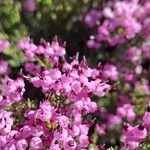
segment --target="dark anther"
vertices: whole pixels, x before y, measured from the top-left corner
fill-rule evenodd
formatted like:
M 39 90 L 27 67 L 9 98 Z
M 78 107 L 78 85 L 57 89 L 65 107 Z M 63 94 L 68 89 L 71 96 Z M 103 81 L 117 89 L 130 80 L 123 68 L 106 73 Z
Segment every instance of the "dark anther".
M 141 130 L 145 129 L 144 128 L 144 126 L 143 125 L 139 125 L 138 129 Z
M 123 128 L 124 128 L 125 132 L 126 130 L 127 132 L 128 126 L 126 123 Z
M 150 106 L 147 107 L 147 112 L 150 112 Z
M 74 146 L 74 141 L 70 140 L 68 143 L 69 146 L 72 147 Z

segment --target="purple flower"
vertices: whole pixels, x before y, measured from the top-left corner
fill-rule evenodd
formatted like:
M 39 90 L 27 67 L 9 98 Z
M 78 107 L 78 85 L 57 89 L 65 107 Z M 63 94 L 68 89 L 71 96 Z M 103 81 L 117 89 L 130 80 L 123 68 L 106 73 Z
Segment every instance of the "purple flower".
M 92 10 L 85 15 L 85 19 L 84 20 L 87 25 L 91 28 L 95 26 L 96 26 L 97 23 L 99 18 L 100 18 L 101 15 L 99 11 L 92 9 L 94 10 Z
M 7 48 L 8 48 L 10 44 L 9 45 L 9 41 L 4 39 L 0 39 L 0 52 L 1 52 Z
M 26 11 L 30 12 L 34 12 L 36 9 L 36 4 L 35 0 L 24 0 L 23 6 Z

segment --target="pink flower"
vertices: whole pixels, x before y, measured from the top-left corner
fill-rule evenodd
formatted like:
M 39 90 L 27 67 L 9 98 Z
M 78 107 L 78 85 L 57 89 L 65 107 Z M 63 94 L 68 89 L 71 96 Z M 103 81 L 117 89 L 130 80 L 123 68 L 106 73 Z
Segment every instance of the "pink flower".
M 41 70 L 40 67 L 31 63 L 26 63 L 25 66 L 25 70 L 31 74 L 36 75 L 34 74 L 39 74 Z
M 26 150 L 28 146 L 28 145 L 27 141 L 24 139 L 20 139 L 22 140 L 17 141 L 16 146 L 17 149 L 20 150 Z
M 60 116 L 55 118 L 58 120 L 60 126 L 65 128 L 68 127 L 69 122 L 69 118 L 63 115 Z
M 133 106 L 129 104 L 125 104 L 121 107 L 118 107 L 117 110 L 117 115 L 118 115 L 123 118 L 125 118 L 126 117 L 129 122 L 133 121 L 135 119 L 136 115 L 134 112 L 133 107 Z
M 142 48 L 144 58 L 150 60 L 150 44 L 144 44 Z
M 92 27 L 96 26 L 96 22 L 97 23 L 99 18 L 100 18 L 101 15 L 99 11 L 93 9 L 92 11 L 91 9 L 90 13 L 89 11 L 87 15 L 86 13 L 85 19 L 85 23 L 90 27 Z
M 88 146 L 89 142 L 88 136 L 84 134 L 81 134 L 79 138 L 80 146 L 86 148 Z
M 11 100 L 14 102 L 14 101 L 18 101 L 22 100 L 22 97 L 25 91 L 25 86 L 24 82 L 22 78 L 19 78 L 15 80 L 13 80 L 9 78 L 5 78 L 3 82 L 3 92 L 4 96 L 6 94 L 10 99 Z
M 80 112 L 76 110 L 75 109 L 72 113 L 74 117 L 74 122 L 77 126 L 78 125 L 82 123 L 82 116 Z
M 40 88 L 38 87 L 42 86 L 42 82 L 43 83 L 41 79 L 37 76 L 36 76 L 32 78 L 31 77 L 31 81 L 35 87 Z
M 48 46 L 44 49 L 44 53 L 45 57 L 47 56 L 51 56 L 55 54 L 54 51 L 54 49 L 52 47 Z
M 150 126 L 150 113 L 149 108 L 148 106 L 148 111 L 146 112 L 145 113 L 143 117 L 143 121 L 146 127 L 148 127 L 149 130 Z
M 88 125 L 84 124 L 80 124 L 79 126 L 80 130 L 80 134 L 82 134 L 83 136 L 83 134 L 87 135 L 88 133 L 89 128 Z
M 43 144 L 41 138 L 39 137 L 33 137 L 30 141 L 30 149 L 33 150 L 41 150 L 43 148 Z
M 111 128 L 112 125 L 112 127 L 121 123 L 122 121 L 120 117 L 121 116 L 114 115 L 110 115 L 108 118 L 108 124 L 109 124 Z
M 1 52 L 5 49 L 9 47 L 10 44 L 8 43 L 10 42 L 4 39 L 0 39 L 0 52 Z
M 112 11 L 110 7 L 105 7 L 103 10 L 103 15 L 106 17 L 113 19 L 115 16 L 114 12 Z
M 7 97 L 3 96 L 5 97 L 0 96 L 0 104 L 1 108 L 3 106 L 8 106 L 12 105 L 13 102 Z
M 135 64 L 139 63 L 141 59 L 141 55 L 142 53 L 141 49 L 140 49 L 136 47 L 132 47 L 128 49 L 126 53 L 126 59 L 129 60 L 134 64 Z
M 149 38 L 150 36 L 150 18 L 145 18 L 143 24 L 142 32 L 144 35 L 144 37 Z
M 35 118 L 38 119 L 42 120 L 44 122 L 45 121 L 49 121 L 51 119 L 52 115 L 52 111 L 53 109 L 48 101 L 43 101 L 45 102 L 40 103 L 40 109 L 38 109 L 35 113 Z
M 11 114 L 13 113 L 9 112 L 6 111 L 2 109 L 0 111 L 0 134 L 3 134 L 1 135 L 9 133 L 11 130 L 11 128 L 13 124 L 13 119 L 11 118 Z
M 81 92 L 81 83 L 78 81 L 73 81 L 71 85 L 71 87 L 75 94 L 77 94 Z
M 132 72 L 127 72 L 129 73 L 125 74 L 125 80 L 130 83 L 134 83 L 135 81 L 135 74 L 131 71 Z
M 106 79 L 114 80 L 114 81 L 118 80 L 119 76 L 119 74 L 117 70 L 117 67 L 115 65 L 111 64 L 106 64 L 103 69 L 104 69 L 102 75 L 103 73 L 103 77 Z
M 23 6 L 26 11 L 32 12 L 36 10 L 36 4 L 35 0 L 24 0 L 24 2 Z
M 86 42 L 88 43 L 86 43 L 88 48 L 97 48 L 101 47 L 101 44 L 95 40 L 93 39 L 91 39 Z
M 138 148 L 140 142 L 145 139 L 147 135 L 147 131 L 145 127 L 141 125 L 136 125 L 138 126 L 133 127 L 129 125 L 127 125 L 124 127 L 123 138 L 123 139 L 125 143 L 129 149 L 134 150 Z
M 51 70 L 50 73 L 51 78 L 54 80 L 60 79 L 62 75 L 61 76 L 61 72 L 57 69 L 53 69 L 55 70 Z
M 25 38 L 21 40 L 17 43 L 17 46 L 18 48 L 23 50 L 25 52 L 26 58 L 27 60 L 33 58 L 35 55 L 35 51 L 37 48 L 37 46 L 32 42 L 31 42 L 30 38 Z
M 136 138 L 140 140 L 141 140 L 145 139 L 147 135 L 147 131 L 145 127 L 141 125 L 140 125 L 138 126 L 137 126 L 130 131 L 130 134 L 134 136 Z
M 65 129 L 61 127 L 60 126 L 59 130 L 55 131 L 54 133 L 54 137 L 55 139 L 64 140 L 65 141 L 66 140 L 68 136 L 68 132 L 67 129 Z
M 31 136 L 32 132 L 32 127 L 28 125 L 23 126 L 20 130 L 20 133 L 19 133 L 22 138 L 27 138 Z
M 39 54 L 44 54 L 45 49 L 44 48 L 44 47 L 40 45 L 36 48 L 38 49 L 35 49 L 35 53 L 41 55 Z
M 31 127 L 33 126 L 30 127 L 32 132 L 31 135 L 34 136 L 39 137 L 44 134 L 44 130 L 42 126 L 33 127 L 35 126 Z
M 75 125 L 71 126 L 68 126 L 68 131 L 70 136 L 71 135 L 73 137 L 78 136 L 80 132 L 79 126 Z
M 67 137 L 69 138 L 65 139 L 65 144 L 64 148 L 67 150 L 75 150 L 77 146 L 76 142 L 75 141 L 72 137 Z
M 105 134 L 105 131 L 107 126 L 104 124 L 100 125 L 96 124 L 96 129 L 97 133 L 101 136 Z
M 0 143 L 0 148 L 4 147 L 6 145 L 7 141 L 7 137 L 5 136 L 0 135 L 0 141 L 1 145 Z
M 131 150 L 135 150 L 139 147 L 139 143 L 138 139 L 132 136 L 128 136 L 125 141 L 128 146 L 129 149 Z
M 55 138 L 51 143 L 50 147 L 49 145 L 49 150 L 61 150 L 60 146 L 58 146 L 60 145 L 55 143 Z
M 95 94 L 101 97 L 102 96 L 103 96 L 110 90 L 110 86 L 107 84 L 101 83 L 103 84 L 100 83 L 96 85 Z
M 0 74 L 8 74 L 10 69 L 9 66 L 9 65 L 6 61 L 2 60 L 0 60 Z

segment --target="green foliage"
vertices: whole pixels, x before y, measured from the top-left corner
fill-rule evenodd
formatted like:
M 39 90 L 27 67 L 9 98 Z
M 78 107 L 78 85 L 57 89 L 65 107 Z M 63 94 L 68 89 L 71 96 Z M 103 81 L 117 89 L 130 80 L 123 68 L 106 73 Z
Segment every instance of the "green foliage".
M 49 69 L 53 68 L 53 65 L 49 62 L 50 61 L 39 57 L 38 56 L 37 60 L 40 66 L 44 67 L 45 68 Z
M 83 18 L 88 9 L 92 8 L 94 4 L 97 7 L 100 1 L 96 0 L 92 1 L 86 0 L 81 1 L 77 0 L 35 0 L 36 4 L 36 11 L 32 12 L 25 11 L 23 6 L 24 4 L 24 0 L 4 0 L 0 2 L 0 38 L 5 38 L 12 42 L 10 43 L 15 43 L 22 38 L 26 36 L 30 36 L 35 42 L 39 42 L 40 38 L 42 37 L 47 40 L 52 39 L 50 38 L 57 34 L 59 38 L 71 42 L 66 46 L 73 51 L 67 51 L 67 54 L 71 55 L 76 53 L 75 49 L 82 50 L 84 46 L 83 41 L 87 35 L 87 32 L 85 32 L 85 26 L 83 22 Z M 9 63 L 12 67 L 18 67 L 22 64 L 23 57 L 22 53 L 13 46 L 5 53 Z M 75 43 L 72 41 L 76 41 Z
M 105 150 L 119 150 L 117 146 L 116 147 L 112 148 L 114 147 L 111 147 Z
M 135 87 L 132 97 L 133 102 L 135 105 L 135 111 L 138 116 L 142 116 L 145 112 L 147 108 L 147 106 L 145 104 L 146 97 L 147 99 L 150 95 L 146 93 L 145 94 L 144 88 L 143 90 L 141 86 L 137 86 L 139 87 Z M 141 80 L 141 84 L 144 84 L 142 82 Z
M 29 109 L 33 109 L 37 108 L 37 104 L 38 105 L 36 100 L 31 100 L 29 97 L 27 100 L 27 106 Z
M 141 143 L 138 150 L 150 150 L 150 143 L 146 143 L 146 145 L 144 142 L 142 145 Z
M 3 0 L 5 1 L 0 1 L 0 38 L 4 38 L 7 39 L 12 42 L 12 44 L 10 48 L 5 51 L 4 52 L 4 57 L 8 60 L 9 64 L 13 67 L 18 67 L 22 64 L 23 60 L 23 54 L 22 52 L 17 50 L 15 46 L 14 46 L 16 42 L 22 38 L 27 35 L 27 31 L 24 25 L 21 21 L 21 13 L 20 15 L 21 7 L 21 3 L 20 5 L 19 1 L 9 0 Z
M 24 56 L 22 51 L 18 50 L 15 46 L 16 45 L 11 45 L 9 49 L 5 50 L 4 53 L 5 56 L 3 56 L 7 58 L 5 59 L 8 59 L 9 64 L 13 67 L 19 67 L 24 61 Z
M 12 41 L 16 41 L 19 40 L 19 39 L 27 34 L 27 32 L 24 25 L 21 21 L 21 13 L 20 15 L 21 9 L 21 5 L 18 1 L 10 0 L 6 0 L 4 1 L 0 1 L 0 35 L 3 35 Z

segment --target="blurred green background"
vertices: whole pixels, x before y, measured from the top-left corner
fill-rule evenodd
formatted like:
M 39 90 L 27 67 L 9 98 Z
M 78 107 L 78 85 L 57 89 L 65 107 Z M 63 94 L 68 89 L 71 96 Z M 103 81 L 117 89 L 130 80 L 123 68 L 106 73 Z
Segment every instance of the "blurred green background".
M 86 41 L 90 34 L 89 29 L 85 26 L 84 21 L 84 16 L 86 12 L 92 8 L 97 8 L 101 6 L 104 0 L 45 0 L 0 0 L 0 38 L 6 38 L 13 43 L 17 41 L 26 36 L 30 36 L 34 41 L 38 43 L 42 37 L 43 38 L 48 41 L 52 41 L 51 40 L 56 34 L 61 42 L 67 41 L 67 54 L 70 56 L 75 55 L 77 51 L 80 51 L 80 56 L 85 55 L 89 55 L 86 46 Z M 6 55 L 13 59 L 10 62 L 12 66 L 18 66 L 21 64 L 21 60 L 18 61 L 20 62 L 12 61 L 17 58 L 20 59 L 21 54 L 17 52 L 12 44 L 11 51 L 7 52 L 6 51 Z

